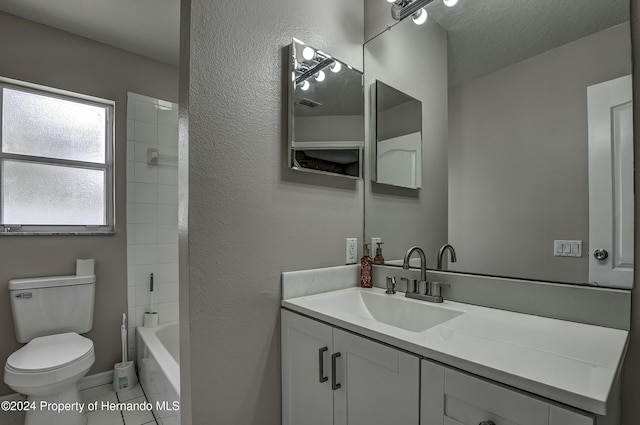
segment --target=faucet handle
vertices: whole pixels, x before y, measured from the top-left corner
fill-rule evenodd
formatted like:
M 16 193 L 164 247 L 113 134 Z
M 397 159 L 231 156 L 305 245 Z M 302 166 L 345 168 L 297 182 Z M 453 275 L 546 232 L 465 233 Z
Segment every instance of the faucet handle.
M 396 280 L 395 277 L 391 276 L 387 276 L 386 279 L 386 294 L 394 294 L 396 293 L 395 288 L 396 284 Z
M 429 286 L 430 290 L 430 295 L 434 296 L 435 297 L 440 297 L 441 295 L 441 288 L 444 287 L 450 288 L 450 284 L 448 283 L 436 282 L 430 282 Z
M 416 293 L 418 289 L 417 284 L 417 280 L 403 277 L 401 280 L 405 280 L 407 283 L 406 293 Z

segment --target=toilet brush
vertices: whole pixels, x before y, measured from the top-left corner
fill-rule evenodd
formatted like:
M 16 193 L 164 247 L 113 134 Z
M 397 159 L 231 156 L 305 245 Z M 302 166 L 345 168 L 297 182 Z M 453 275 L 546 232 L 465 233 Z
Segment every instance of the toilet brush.
M 113 387 L 116 392 L 126 391 L 134 387 L 137 383 L 137 378 L 133 361 L 127 361 L 128 343 L 127 338 L 126 315 L 124 312 L 122 316 L 121 333 L 122 355 L 122 362 L 114 365 Z

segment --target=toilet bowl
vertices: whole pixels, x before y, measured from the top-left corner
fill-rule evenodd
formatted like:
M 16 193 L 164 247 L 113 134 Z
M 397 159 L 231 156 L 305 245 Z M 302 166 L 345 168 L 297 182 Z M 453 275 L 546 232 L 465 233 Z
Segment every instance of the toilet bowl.
M 77 383 L 88 371 L 94 362 L 95 356 L 92 341 L 73 332 L 35 338 L 8 357 L 5 367 L 4 382 L 17 392 L 27 395 L 31 407 L 36 407 L 26 411 L 25 425 L 86 425 L 86 417 L 80 409 L 81 401 L 78 394 Z M 55 409 L 61 403 L 68 403 L 69 408 Z
M 25 411 L 25 425 L 86 425 L 87 419 L 78 393 L 77 382 L 88 373 L 95 360 L 94 346 L 91 340 L 80 335 L 92 330 L 96 278 L 93 272 L 93 260 L 79 260 L 84 267 L 77 267 L 77 275 L 14 279 L 9 282 L 9 290 L 17 342 L 26 344 L 7 358 L 4 373 L 4 382 L 16 392 L 27 395 L 27 403 Z

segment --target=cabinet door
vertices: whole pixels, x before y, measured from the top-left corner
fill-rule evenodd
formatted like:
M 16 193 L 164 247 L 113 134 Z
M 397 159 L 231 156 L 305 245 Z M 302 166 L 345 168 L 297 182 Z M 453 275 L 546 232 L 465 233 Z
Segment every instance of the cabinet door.
M 417 425 L 419 421 L 419 361 L 417 357 L 398 350 L 334 328 L 334 355 L 340 355 L 335 359 L 336 369 L 336 383 L 341 386 L 334 391 L 334 425 L 370 425 L 374 424 Z
M 549 425 L 593 425 L 595 422 L 594 416 L 588 413 L 575 410 L 571 410 L 553 405 L 550 405 Z
M 332 327 L 285 310 L 282 310 L 281 333 L 282 355 L 282 425 L 333 425 L 333 393 L 331 389 L 330 370 L 330 356 L 332 352 Z

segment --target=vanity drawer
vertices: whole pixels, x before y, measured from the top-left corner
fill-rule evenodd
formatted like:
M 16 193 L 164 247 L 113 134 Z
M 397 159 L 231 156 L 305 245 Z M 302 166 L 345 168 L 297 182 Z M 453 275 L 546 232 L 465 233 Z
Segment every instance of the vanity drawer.
M 485 421 L 491 420 L 497 425 L 594 425 L 594 417 L 586 413 L 560 407 L 539 399 L 500 385 L 453 370 L 445 368 L 444 373 L 444 425 L 477 425 Z

